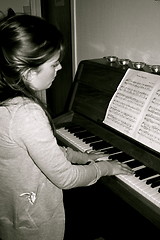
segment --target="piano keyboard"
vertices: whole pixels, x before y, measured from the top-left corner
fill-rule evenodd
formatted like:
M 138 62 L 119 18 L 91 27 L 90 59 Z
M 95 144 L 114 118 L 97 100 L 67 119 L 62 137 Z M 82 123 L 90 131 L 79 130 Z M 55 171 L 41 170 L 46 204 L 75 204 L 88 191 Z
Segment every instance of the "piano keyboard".
M 68 127 L 57 129 L 57 134 L 75 147 L 82 152 L 86 152 L 97 151 L 106 154 L 106 159 L 111 160 L 117 159 L 117 160 L 126 164 L 134 170 L 135 174 L 130 176 L 128 175 L 116 175 L 116 177 L 133 189 L 150 201 L 158 207 L 160 207 L 160 174 L 144 165 L 137 160 L 134 159 L 130 156 L 119 150 L 103 140 L 99 137 L 94 135 L 83 128 L 79 126 L 71 126 L 73 127 Z

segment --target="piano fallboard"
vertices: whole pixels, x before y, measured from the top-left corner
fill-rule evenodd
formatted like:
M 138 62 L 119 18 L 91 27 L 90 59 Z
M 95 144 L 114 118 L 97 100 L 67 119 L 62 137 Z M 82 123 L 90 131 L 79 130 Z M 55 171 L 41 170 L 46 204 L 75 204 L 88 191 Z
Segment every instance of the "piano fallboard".
M 57 131 L 57 137 L 59 144 L 70 146 L 75 149 L 83 151 L 83 149 L 79 148 L 76 141 L 70 141 L 69 137 L 65 138 L 61 132 L 61 130 L 68 125 L 75 124 L 84 128 L 95 136 L 99 137 L 116 148 L 142 163 L 145 166 L 156 171 L 160 175 L 160 155 L 159 153 L 128 137 L 102 123 L 109 103 L 119 83 L 123 77 L 126 70 L 113 66 L 108 66 L 103 58 L 99 60 L 85 60 L 80 63 L 77 71 L 73 85 L 73 90 L 67 112 L 54 119 L 54 121 Z M 156 195 L 155 199 L 151 200 L 143 194 L 137 191 L 136 186 L 134 187 L 120 177 L 116 176 L 110 177 L 102 177 L 100 180 L 102 184 L 109 188 L 140 213 L 159 229 L 160 229 L 160 197 Z

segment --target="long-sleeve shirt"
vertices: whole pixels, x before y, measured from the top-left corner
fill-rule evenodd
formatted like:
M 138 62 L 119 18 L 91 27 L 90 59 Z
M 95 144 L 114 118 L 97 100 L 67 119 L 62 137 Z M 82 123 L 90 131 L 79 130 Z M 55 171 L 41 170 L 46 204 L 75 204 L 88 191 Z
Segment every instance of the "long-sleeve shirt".
M 0 109 L 0 237 L 3 240 L 24 240 L 28 239 L 33 240 L 51 240 L 63 240 L 64 219 L 63 202 L 62 189 L 68 189 L 76 187 L 89 185 L 95 182 L 99 178 L 97 168 L 95 164 L 89 165 L 73 165 L 67 159 L 63 151 L 58 145 L 55 137 L 51 129 L 48 119 L 40 106 L 30 100 L 25 98 L 18 97 L 9 101 L 8 106 L 1 106 Z

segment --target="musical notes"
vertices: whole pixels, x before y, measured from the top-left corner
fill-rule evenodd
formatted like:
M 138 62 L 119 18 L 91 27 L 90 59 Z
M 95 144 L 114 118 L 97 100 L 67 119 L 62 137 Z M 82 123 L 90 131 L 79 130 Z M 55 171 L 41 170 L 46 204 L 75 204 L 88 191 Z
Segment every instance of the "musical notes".
M 131 69 L 128 69 L 111 100 L 105 116 L 104 123 L 129 136 L 139 141 L 149 147 L 155 150 L 160 152 L 160 76 L 152 74 Z
M 158 151 L 160 151 L 160 89 L 159 89 L 154 92 L 154 98 L 153 96 L 148 107 L 146 110 L 146 113 L 143 121 L 138 129 L 137 138 L 140 141 L 145 141 L 145 144 L 153 148 Z

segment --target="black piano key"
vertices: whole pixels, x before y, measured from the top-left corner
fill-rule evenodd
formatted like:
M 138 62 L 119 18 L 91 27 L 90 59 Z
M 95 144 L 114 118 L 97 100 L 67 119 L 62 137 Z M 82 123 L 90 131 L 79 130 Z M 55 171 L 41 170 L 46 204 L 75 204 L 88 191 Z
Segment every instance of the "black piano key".
M 117 152 L 121 152 L 120 151 L 118 148 L 112 147 L 111 148 L 105 149 L 103 151 L 104 154 L 113 154 Z
M 154 188 L 160 186 L 160 179 L 156 181 L 151 184 L 151 187 Z
M 128 161 L 126 160 L 130 160 L 133 158 L 127 154 L 123 152 L 122 152 L 120 153 L 119 153 L 109 156 L 109 159 L 113 160 L 117 160 L 121 162 Z
M 74 136 L 76 136 L 78 139 L 79 134 L 86 132 L 86 130 L 84 129 L 80 129 L 78 130 L 74 130 L 76 131 L 72 132 Z
M 94 150 L 98 150 L 103 149 L 108 147 L 112 147 L 112 145 L 102 140 L 98 142 L 91 143 L 90 146 L 93 147 Z
M 97 136 L 92 136 L 94 137 L 89 137 L 89 138 L 82 140 L 87 144 L 100 141 L 103 140 L 101 138 Z
M 86 129 L 80 126 L 74 126 L 70 127 L 66 127 L 66 128 L 70 133 L 74 133 L 82 131 L 86 131 L 84 130 Z
M 157 181 L 158 180 L 160 180 L 160 176 L 156 176 L 152 178 L 147 180 L 146 183 L 148 185 L 153 183 Z
M 135 172 L 135 176 L 138 177 L 140 178 L 138 179 L 144 179 L 148 177 L 154 176 L 155 175 L 155 171 L 149 168 L 145 167 L 145 168 L 140 169 Z
M 74 134 L 74 135 L 80 139 L 83 139 L 94 136 L 92 133 L 86 130 L 87 131 L 78 132 Z
M 143 173 L 140 177 L 140 179 L 144 179 L 155 175 L 156 173 L 154 170 L 147 167 L 142 170 L 145 170 L 141 172 Z
M 126 163 L 131 169 L 144 165 L 142 163 L 136 160 L 132 160 L 134 161 L 130 161 Z
M 154 170 L 147 167 L 145 167 L 145 168 L 137 170 L 135 173 L 135 176 L 139 177 L 139 179 L 144 179 L 151 176 L 154 176 L 156 173 Z
M 138 177 L 144 172 L 144 168 L 142 169 L 140 169 L 136 170 L 135 175 L 137 177 Z

